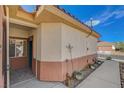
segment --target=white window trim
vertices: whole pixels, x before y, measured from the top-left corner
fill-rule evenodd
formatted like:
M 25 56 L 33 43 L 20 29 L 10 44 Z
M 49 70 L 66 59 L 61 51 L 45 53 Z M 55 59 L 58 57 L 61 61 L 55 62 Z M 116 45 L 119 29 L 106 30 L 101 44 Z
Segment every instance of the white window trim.
M 16 44 L 17 46 L 16 41 L 17 40 L 19 39 L 12 39 L 15 40 L 15 44 L 14 42 L 15 48 L 15 56 L 9 58 L 18 58 L 27 57 L 27 53 L 26 51 L 26 56 L 17 56 L 16 53 Z M 20 40 L 26 41 L 27 43 L 27 40 L 21 39 Z M 11 41 L 11 38 L 10 39 Z M 24 44 L 24 43 L 23 42 L 23 44 Z

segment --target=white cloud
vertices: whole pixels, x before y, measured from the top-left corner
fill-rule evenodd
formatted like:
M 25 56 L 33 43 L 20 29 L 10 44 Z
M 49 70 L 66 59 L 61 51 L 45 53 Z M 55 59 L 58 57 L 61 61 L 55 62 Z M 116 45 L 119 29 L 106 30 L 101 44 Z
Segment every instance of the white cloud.
M 116 11 L 115 14 L 116 14 L 115 18 L 118 19 L 124 17 L 124 10 L 120 11 Z
M 124 17 L 124 8 L 123 10 L 124 7 L 121 7 L 113 11 L 110 11 L 110 9 L 108 9 L 99 16 L 97 17 L 101 22 L 102 23 L 106 22 L 107 21 L 111 18 L 112 18 L 114 19 L 112 20 L 117 19 Z
M 114 21 L 106 23 L 105 23 L 101 26 L 108 26 L 114 23 Z
M 92 17 L 94 18 L 93 22 L 93 26 L 96 26 L 100 24 L 103 24 L 103 26 L 107 26 L 115 22 L 116 20 L 121 18 L 124 17 L 124 6 L 121 6 L 113 11 L 111 10 L 111 6 L 108 6 L 106 10 L 107 11 L 105 11 L 100 15 L 95 16 L 97 17 Z M 91 26 L 91 22 L 89 20 L 85 23 L 89 26 Z M 108 20 L 111 18 L 112 21 Z M 109 21 L 109 22 L 108 23 L 108 21 Z
M 92 26 L 96 26 L 96 25 L 100 24 L 100 20 L 92 20 Z M 84 24 L 88 24 L 86 25 L 91 26 L 91 21 L 88 21 Z

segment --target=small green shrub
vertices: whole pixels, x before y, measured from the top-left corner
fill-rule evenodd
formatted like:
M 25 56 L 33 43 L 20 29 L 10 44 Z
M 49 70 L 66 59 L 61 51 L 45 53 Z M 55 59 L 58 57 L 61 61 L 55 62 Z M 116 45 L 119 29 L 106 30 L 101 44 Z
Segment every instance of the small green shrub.
M 106 57 L 106 60 L 111 60 L 112 58 L 113 57 L 110 56 Z

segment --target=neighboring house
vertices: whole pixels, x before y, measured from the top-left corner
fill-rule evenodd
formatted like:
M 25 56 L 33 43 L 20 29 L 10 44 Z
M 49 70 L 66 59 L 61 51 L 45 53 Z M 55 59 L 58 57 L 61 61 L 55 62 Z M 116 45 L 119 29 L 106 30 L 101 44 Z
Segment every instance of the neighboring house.
M 68 14 L 64 11 L 56 6 L 43 5 L 39 6 L 38 7 L 36 11 L 32 13 L 29 13 L 22 9 L 21 6 L 17 6 L 12 5 L 14 6 L 4 6 L 4 11 L 5 13 L 4 20 L 1 14 L 4 14 L 2 11 L 3 7 L 3 6 L 0 7 L 0 26 L 6 28 L 4 31 L 0 28 L 0 33 L 5 32 L 6 32 L 4 37 L 3 38 L 4 42 L 0 39 L 3 43 L 3 47 L 2 52 L 6 53 L 4 57 L 3 62 L 4 66 L 10 66 L 10 68 L 14 70 L 21 69 L 26 67 L 30 67 L 37 78 L 37 79 L 45 81 L 64 81 L 66 78 L 66 74 L 68 73 L 71 75 L 73 71 L 78 70 L 85 68 L 88 64 L 92 64 L 94 59 L 96 58 L 97 50 L 97 43 L 99 36 L 99 34 L 91 30 L 89 27 L 78 21 L 75 18 Z M 2 71 L 0 66 L 0 69 L 0 83 L 6 80 L 5 84 L 9 82 L 9 79 L 5 76 L 8 76 L 9 70 L 2 75 Z M 3 24 L 2 20 L 6 21 L 6 26 L 1 25 Z M 3 75 L 4 75 L 4 79 L 1 79 Z M 87 36 L 90 34 L 89 38 Z M 3 66 L 2 69 L 5 70 Z M 73 63 L 73 68 L 72 66 Z
M 115 51 L 115 47 L 113 43 L 101 41 L 98 41 L 97 48 L 97 53 L 100 54 L 112 54 L 113 51 Z

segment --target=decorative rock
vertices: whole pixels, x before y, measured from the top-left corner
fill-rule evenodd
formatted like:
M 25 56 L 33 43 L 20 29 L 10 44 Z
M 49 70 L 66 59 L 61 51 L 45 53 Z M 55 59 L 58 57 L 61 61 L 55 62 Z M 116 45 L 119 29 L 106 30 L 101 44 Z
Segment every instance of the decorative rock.
M 91 65 L 90 68 L 94 70 L 95 68 L 95 66 Z
M 83 75 L 81 75 L 77 74 L 76 77 L 77 80 L 82 80 L 83 79 Z
M 122 79 L 124 80 L 124 72 L 122 75 Z
M 100 65 L 102 62 L 98 61 L 97 63 Z

